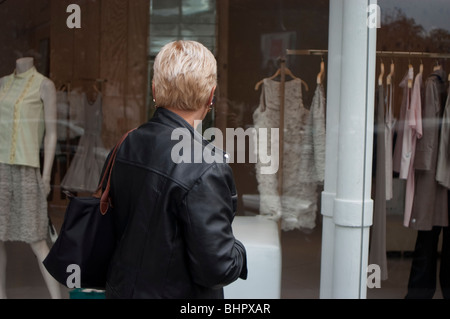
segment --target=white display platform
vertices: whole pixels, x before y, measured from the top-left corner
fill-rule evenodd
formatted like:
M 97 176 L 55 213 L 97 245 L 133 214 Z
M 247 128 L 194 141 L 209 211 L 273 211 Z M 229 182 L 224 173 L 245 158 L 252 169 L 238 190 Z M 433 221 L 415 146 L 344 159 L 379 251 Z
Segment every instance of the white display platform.
M 248 276 L 247 280 L 239 279 L 224 288 L 224 295 L 226 299 L 279 299 L 281 296 L 281 250 L 278 223 L 258 215 L 256 216 L 236 216 L 232 226 L 235 237 L 244 244 L 247 252 L 247 260 Z

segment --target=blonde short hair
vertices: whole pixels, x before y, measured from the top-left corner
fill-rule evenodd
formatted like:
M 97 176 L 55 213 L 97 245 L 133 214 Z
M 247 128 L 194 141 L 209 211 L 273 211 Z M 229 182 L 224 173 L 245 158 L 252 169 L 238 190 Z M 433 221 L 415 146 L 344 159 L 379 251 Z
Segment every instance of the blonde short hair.
M 217 84 L 217 63 L 213 54 L 204 46 L 198 42 L 194 41 L 179 40 L 166 44 L 160 51 L 156 57 L 153 68 L 154 72 L 153 79 L 155 94 L 154 98 L 158 106 L 165 107 L 171 107 L 177 109 L 195 111 L 207 105 L 212 91 Z

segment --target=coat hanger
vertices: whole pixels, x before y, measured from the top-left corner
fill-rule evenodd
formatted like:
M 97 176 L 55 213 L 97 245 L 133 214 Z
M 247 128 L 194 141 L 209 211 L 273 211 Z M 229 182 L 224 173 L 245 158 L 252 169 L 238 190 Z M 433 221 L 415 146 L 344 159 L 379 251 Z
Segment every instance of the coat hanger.
M 378 85 L 381 86 L 383 85 L 383 78 L 385 71 L 385 69 L 383 61 L 381 59 L 380 68 L 380 74 L 378 80 Z
M 423 74 L 423 68 L 424 70 L 423 62 L 421 59 L 419 69 L 419 74 Z
M 97 100 L 102 93 L 101 84 L 102 84 L 102 80 L 98 79 L 86 79 L 84 80 L 93 81 L 93 83 L 91 87 L 88 86 L 86 88 L 89 90 L 86 92 L 86 96 L 90 105 L 93 105 Z M 90 87 L 91 88 L 93 89 L 91 91 Z M 97 83 L 100 83 L 100 86 L 99 84 Z
M 395 69 L 395 65 L 393 60 L 391 60 L 390 71 L 391 72 L 387 75 L 386 82 L 389 85 L 393 84 L 392 83 L 392 78 L 394 75 Z
M 103 88 L 103 84 L 107 82 L 108 81 L 107 79 L 93 78 L 80 78 L 79 80 L 83 81 L 92 82 L 93 82 L 93 88 L 96 93 L 101 93 Z
M 414 68 L 409 59 L 408 72 L 408 88 L 412 88 L 413 87 L 414 73 Z
M 58 92 L 59 91 L 70 93 L 71 89 L 71 82 L 66 82 L 68 83 L 64 83 L 58 88 Z
M 284 69 L 285 71 L 285 75 L 289 76 L 293 79 L 298 79 L 289 69 L 285 67 Z M 275 79 L 277 76 L 281 75 L 281 68 L 279 68 L 275 73 L 275 74 L 268 78 L 265 79 L 271 80 Z M 258 90 L 261 84 L 263 83 L 264 79 L 255 84 L 255 90 Z M 306 91 L 309 91 L 309 88 L 307 84 L 304 80 L 301 80 L 301 81 L 304 86 Z
M 101 93 L 101 90 L 98 88 L 97 83 L 98 82 L 94 82 L 93 87 L 94 91 L 98 94 Z
M 317 84 L 321 84 L 323 81 L 325 74 L 325 64 L 323 58 L 324 57 L 322 57 L 320 65 L 320 71 L 318 75 L 317 76 Z
M 436 64 L 433 69 L 433 71 L 436 71 L 441 69 L 441 66 L 438 60 L 436 60 Z

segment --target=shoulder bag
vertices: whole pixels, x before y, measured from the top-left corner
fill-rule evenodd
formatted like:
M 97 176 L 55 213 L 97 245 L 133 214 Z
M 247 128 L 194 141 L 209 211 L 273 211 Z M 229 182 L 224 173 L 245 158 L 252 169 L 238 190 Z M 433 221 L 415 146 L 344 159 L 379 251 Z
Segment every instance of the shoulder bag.
M 66 209 L 63 223 L 59 235 L 43 263 L 48 272 L 60 283 L 69 288 L 94 288 L 101 289 L 105 288 L 108 267 L 117 242 L 114 232 L 114 227 L 109 198 L 110 178 L 116 155 L 119 147 L 131 131 L 128 131 L 122 138 L 110 154 L 102 173 L 101 179 L 95 193 L 89 197 L 77 197 L 69 194 L 69 203 Z M 106 187 L 103 192 L 104 182 L 108 177 Z

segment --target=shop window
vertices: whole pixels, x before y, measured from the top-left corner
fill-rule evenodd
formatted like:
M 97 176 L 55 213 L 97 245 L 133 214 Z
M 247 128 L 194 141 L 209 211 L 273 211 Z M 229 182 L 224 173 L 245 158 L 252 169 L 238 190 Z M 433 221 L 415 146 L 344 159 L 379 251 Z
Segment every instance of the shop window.
M 149 56 L 155 56 L 164 44 L 174 40 L 194 40 L 202 43 L 214 53 L 215 49 L 216 29 L 216 0 L 150 0 L 150 37 Z
M 217 19 L 216 0 L 150 0 L 150 15 L 149 38 L 148 61 L 148 67 L 149 83 L 151 83 L 152 75 L 153 62 L 157 54 L 164 45 L 172 41 L 179 40 L 192 40 L 197 41 L 203 44 L 215 54 L 216 48 L 216 37 L 217 29 L 216 25 Z M 154 109 L 152 106 L 153 99 L 151 90 L 149 85 L 147 105 L 148 106 L 148 118 L 152 116 Z M 209 122 L 214 121 L 210 117 Z

